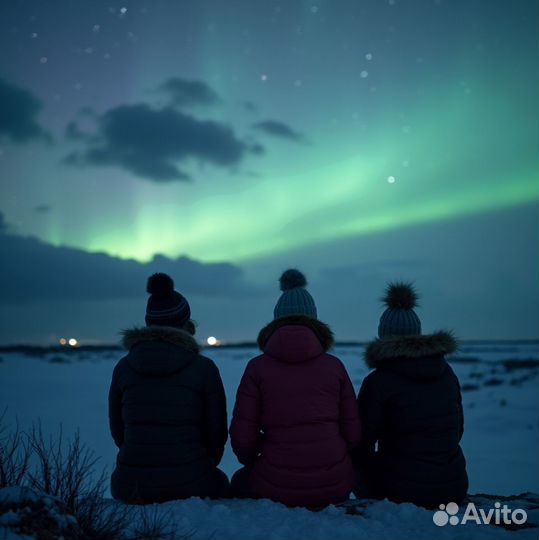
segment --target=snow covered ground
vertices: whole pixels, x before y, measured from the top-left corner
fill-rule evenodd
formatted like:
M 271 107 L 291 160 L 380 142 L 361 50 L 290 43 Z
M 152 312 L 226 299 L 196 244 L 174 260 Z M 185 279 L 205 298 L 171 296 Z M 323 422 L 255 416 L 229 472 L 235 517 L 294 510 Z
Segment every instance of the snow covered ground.
M 345 539 L 365 538 L 370 539 L 432 539 L 436 538 L 479 539 L 537 539 L 538 505 L 526 498 L 509 501 L 510 507 L 526 509 L 531 522 L 536 527 L 517 530 L 507 530 L 499 526 L 470 523 L 438 526 L 434 523 L 433 513 L 410 504 L 394 504 L 387 501 L 364 502 L 353 515 L 344 508 L 331 506 L 319 512 L 314 512 L 300 508 L 291 509 L 267 500 L 248 501 L 234 500 L 211 501 L 194 498 L 192 499 L 142 507 L 130 507 L 128 520 L 122 518 L 124 535 L 128 538 L 146 538 L 141 529 L 144 523 L 152 523 L 155 518 L 161 523 L 159 538 L 228 539 L 300 539 L 334 538 Z M 29 489 L 16 487 L 0 489 L 0 539 L 19 540 L 33 539 L 37 531 L 45 538 L 59 537 L 80 538 L 76 534 L 77 520 L 66 512 L 54 498 Z M 120 503 L 108 500 L 103 512 L 108 513 L 123 512 Z M 496 503 L 475 498 L 476 507 L 487 511 Z M 44 537 L 42 526 L 46 514 L 49 534 Z M 461 511 L 458 519 L 463 519 Z
M 467 459 L 471 493 L 487 493 L 499 495 L 514 495 L 526 492 L 539 493 L 539 438 L 538 343 L 475 343 L 464 345 L 451 362 L 461 381 L 465 413 L 465 433 L 462 444 Z M 364 538 L 411 537 L 520 538 L 537 537 L 537 533 L 526 536 L 525 531 L 510 533 L 498 527 L 471 525 L 437 527 L 432 520 L 432 512 L 406 505 L 381 502 L 370 505 L 363 516 L 344 515 L 344 510 L 332 507 L 317 513 L 299 509 L 292 510 L 268 501 L 225 501 L 213 502 L 194 499 L 162 505 L 175 519 L 179 531 L 194 531 L 194 539 L 212 536 L 216 538 L 298 538 Z M 107 416 L 107 393 L 113 367 L 123 352 L 116 350 L 92 351 L 68 348 L 60 350 L 47 350 L 35 353 L 17 351 L 0 353 L 0 410 L 8 407 L 8 422 L 16 417 L 23 428 L 40 418 L 45 431 L 56 432 L 61 423 L 65 434 L 80 430 L 81 439 L 102 458 L 102 465 L 112 470 L 116 452 L 108 431 Z M 204 350 L 219 366 L 226 389 L 230 413 L 239 381 L 248 360 L 258 352 L 253 348 L 211 348 Z M 333 351 L 345 363 L 357 391 L 367 371 L 362 359 L 362 347 L 340 346 Z M 228 444 L 221 467 L 230 476 L 239 466 Z

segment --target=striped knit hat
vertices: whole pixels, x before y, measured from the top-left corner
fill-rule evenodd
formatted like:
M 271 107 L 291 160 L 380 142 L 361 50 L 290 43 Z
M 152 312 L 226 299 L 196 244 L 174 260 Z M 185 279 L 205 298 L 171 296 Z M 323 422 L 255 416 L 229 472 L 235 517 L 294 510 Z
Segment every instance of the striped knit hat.
M 398 336 L 421 335 L 421 323 L 413 308 L 417 306 L 417 293 L 411 284 L 397 282 L 388 284 L 385 296 L 382 300 L 388 307 L 381 316 L 378 328 L 378 334 L 381 339 L 393 336 Z
M 282 293 L 274 309 L 274 318 L 276 319 L 285 316 L 302 314 L 317 320 L 317 309 L 313 298 L 304 288 L 307 284 L 305 276 L 299 271 L 295 269 L 289 269 L 282 274 L 279 280 Z
M 145 321 L 147 326 L 155 325 L 164 326 L 169 326 L 181 328 L 190 318 L 191 314 L 189 303 L 183 295 L 174 290 L 174 283 L 171 277 L 163 273 L 156 273 L 149 277 L 147 284 L 147 292 L 151 295 L 147 302 Z

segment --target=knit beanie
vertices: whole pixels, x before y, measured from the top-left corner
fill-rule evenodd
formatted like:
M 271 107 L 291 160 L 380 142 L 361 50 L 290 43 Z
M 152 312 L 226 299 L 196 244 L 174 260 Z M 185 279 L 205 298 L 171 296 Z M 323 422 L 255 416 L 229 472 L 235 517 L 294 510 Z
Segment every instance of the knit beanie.
M 282 274 L 279 280 L 282 293 L 274 309 L 274 319 L 282 317 L 301 314 L 317 320 L 317 311 L 315 303 L 311 295 L 304 288 L 307 284 L 305 276 L 299 271 L 295 269 L 289 269 Z
M 151 295 L 147 302 L 145 321 L 147 326 L 153 325 L 166 326 L 170 326 L 180 328 L 190 319 L 191 313 L 189 303 L 183 295 L 174 290 L 174 283 L 172 279 L 169 275 L 162 273 L 156 273 L 149 277 L 147 284 L 147 292 Z
M 413 309 L 417 304 L 417 293 L 411 284 L 401 282 L 388 284 L 385 296 L 382 300 L 388 307 L 381 316 L 378 328 L 378 335 L 382 339 L 392 336 L 398 336 L 421 335 L 421 324 L 420 320 Z

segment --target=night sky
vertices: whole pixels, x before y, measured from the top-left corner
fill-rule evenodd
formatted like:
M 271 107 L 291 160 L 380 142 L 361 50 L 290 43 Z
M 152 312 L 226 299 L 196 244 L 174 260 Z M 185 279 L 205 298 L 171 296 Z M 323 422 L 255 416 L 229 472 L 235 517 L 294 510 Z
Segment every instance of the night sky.
M 183 1 L 3 0 L 0 5 L 0 343 L 55 343 L 62 337 L 75 337 L 83 343 L 113 342 L 121 328 L 143 323 L 146 277 L 153 271 L 168 271 L 191 304 L 201 340 L 212 334 L 224 340 L 251 340 L 272 315 L 281 271 L 292 265 L 305 271 L 321 318 L 333 327 L 338 339 L 369 339 L 375 335 L 384 285 L 390 279 L 413 280 L 421 295 L 419 314 L 425 331 L 449 327 L 461 338 L 538 338 L 538 70 L 539 8 L 536 1 L 462 0 Z

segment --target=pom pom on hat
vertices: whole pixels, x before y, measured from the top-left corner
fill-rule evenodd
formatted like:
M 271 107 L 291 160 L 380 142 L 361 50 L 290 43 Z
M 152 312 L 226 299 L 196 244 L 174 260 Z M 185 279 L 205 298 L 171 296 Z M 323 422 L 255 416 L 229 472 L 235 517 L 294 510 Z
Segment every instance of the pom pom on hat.
M 411 284 L 402 282 L 397 282 L 393 283 L 389 283 L 385 292 L 385 296 L 381 299 L 387 306 L 379 321 L 378 334 L 381 339 L 389 338 L 395 336 L 402 336 L 421 335 L 421 321 L 413 309 L 417 304 L 418 295 L 414 288 Z
M 385 295 L 382 300 L 387 306 L 388 308 L 395 309 L 412 309 L 418 305 L 417 303 L 418 295 L 414 287 L 410 284 L 402 282 L 397 282 L 388 284 Z
M 300 287 L 304 287 L 307 285 L 307 281 L 303 273 L 296 269 L 288 269 L 283 273 L 279 279 L 280 284 L 280 288 L 283 292 L 288 290 Z
M 290 315 L 305 315 L 317 320 L 317 309 L 313 298 L 305 288 L 307 281 L 303 273 L 296 269 L 287 269 L 281 276 L 279 280 L 282 293 L 274 309 L 274 317 L 278 318 Z
M 164 273 L 155 273 L 148 278 L 146 290 L 149 294 L 154 295 L 156 299 L 162 299 L 167 297 L 171 295 L 174 291 L 174 283 L 171 277 Z
M 169 326 L 181 328 L 190 319 L 191 313 L 189 304 L 186 298 L 178 292 L 174 290 L 174 283 L 172 279 L 168 274 L 162 273 L 155 273 L 148 278 L 146 290 L 151 295 L 148 299 L 147 303 L 145 320 L 147 325 L 154 325 Z

